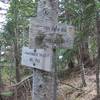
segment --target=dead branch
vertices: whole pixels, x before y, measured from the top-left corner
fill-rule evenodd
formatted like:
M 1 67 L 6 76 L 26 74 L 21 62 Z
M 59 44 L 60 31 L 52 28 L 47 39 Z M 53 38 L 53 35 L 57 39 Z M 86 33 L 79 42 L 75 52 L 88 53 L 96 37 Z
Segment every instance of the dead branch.
M 77 90 L 84 91 L 81 89 L 73 86 L 73 85 L 63 82 L 60 81 L 60 83 L 68 86 Z

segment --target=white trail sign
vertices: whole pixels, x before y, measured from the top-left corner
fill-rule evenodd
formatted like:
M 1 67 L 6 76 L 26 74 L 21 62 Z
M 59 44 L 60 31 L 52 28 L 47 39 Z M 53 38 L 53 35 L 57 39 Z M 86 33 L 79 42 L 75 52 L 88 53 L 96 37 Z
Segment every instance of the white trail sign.
M 21 64 L 27 66 L 34 68 L 36 68 L 42 70 L 51 72 L 51 71 L 52 67 L 51 69 L 52 65 L 52 50 L 48 49 L 49 50 L 41 49 L 31 49 L 27 47 L 23 47 L 22 50 L 22 59 Z

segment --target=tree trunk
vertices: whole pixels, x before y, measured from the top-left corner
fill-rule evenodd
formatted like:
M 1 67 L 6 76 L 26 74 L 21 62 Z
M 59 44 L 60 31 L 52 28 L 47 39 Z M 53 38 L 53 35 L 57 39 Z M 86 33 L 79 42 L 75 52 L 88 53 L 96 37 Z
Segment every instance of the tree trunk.
M 1 45 L 0 48 L 0 90 L 2 86 L 2 76 L 1 71 L 2 73 L 1 68 L 2 68 L 1 61 Z
M 20 60 L 19 55 L 20 57 L 19 53 L 19 49 L 17 44 L 18 44 L 16 40 L 14 40 L 14 53 L 15 61 L 16 73 L 16 80 L 18 83 L 21 79 L 20 72 Z
M 68 64 L 68 68 L 71 68 L 69 69 L 74 68 L 74 64 L 72 60 L 72 58 Z
M 56 75 L 56 67 L 55 63 L 53 63 L 51 72 L 47 72 L 39 70 L 34 68 L 33 77 L 33 100 L 56 100 L 57 90 Z M 57 13 L 58 7 L 58 0 L 38 0 L 37 15 L 37 17 L 39 20 L 42 19 L 46 21 L 50 18 L 50 20 L 53 22 L 51 23 L 55 25 L 56 22 L 57 24 L 58 19 L 57 21 L 58 17 L 58 11 Z M 47 14 L 45 18 L 44 15 L 43 10 L 42 12 L 41 9 L 44 9 L 42 3 L 45 4 L 45 8 L 47 5 L 49 9 L 50 7 L 50 14 L 49 12 L 47 17 Z M 36 44 L 36 40 L 34 39 L 35 42 L 31 41 L 30 43 L 30 47 L 35 48 L 40 48 L 42 47 Z M 55 60 L 56 55 L 55 54 L 55 50 L 54 53 L 53 62 L 55 62 L 56 58 Z M 30 37 L 33 33 L 35 34 L 39 34 L 35 31 L 32 33 L 30 33 Z M 53 68 L 54 70 L 52 73 Z M 40 10 L 41 12 L 40 14 Z M 32 27 L 34 27 L 33 25 Z M 34 42 L 34 46 L 33 44 Z M 43 22 L 44 24 L 44 21 Z M 39 39 L 38 40 L 39 42 Z
M 91 64 L 91 60 L 89 55 L 88 42 L 88 37 L 87 35 L 86 40 L 82 40 L 81 45 L 80 49 L 81 47 L 81 53 L 82 59 L 81 59 L 84 65 L 84 67 L 88 67 L 93 66 Z
M 100 97 L 100 87 L 99 83 L 100 85 L 99 77 L 100 63 L 100 22 L 99 13 L 98 10 L 96 16 L 96 20 L 97 34 L 97 42 L 98 50 L 97 63 L 96 75 L 96 79 L 97 89 L 97 97 Z
M 16 80 L 18 83 L 21 79 L 20 72 L 20 53 L 18 43 L 19 34 L 18 33 L 18 15 L 19 13 L 17 4 L 20 2 L 18 0 L 14 0 L 14 7 L 16 7 L 12 9 L 14 9 L 14 20 L 13 20 L 15 25 L 14 32 L 14 41 L 13 39 L 14 45 L 14 52 L 15 60 L 16 74 Z
M 99 64 L 97 64 L 96 73 L 96 79 L 97 91 L 97 97 L 100 97 L 100 87 L 99 82 L 100 84 L 99 77 L 99 73 L 100 67 L 99 69 Z
M 79 51 L 80 57 L 79 62 L 81 73 L 82 84 L 85 88 L 87 85 L 85 79 L 85 73 L 83 61 L 82 51 L 83 53 L 82 48 L 82 46 L 80 46 Z

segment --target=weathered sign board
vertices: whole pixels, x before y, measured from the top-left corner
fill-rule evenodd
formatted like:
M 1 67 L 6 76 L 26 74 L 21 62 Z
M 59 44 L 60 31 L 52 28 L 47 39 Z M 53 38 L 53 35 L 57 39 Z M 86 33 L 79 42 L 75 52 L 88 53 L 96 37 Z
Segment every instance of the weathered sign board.
M 72 48 L 73 46 L 74 38 L 75 28 L 73 26 L 65 24 L 59 23 L 55 23 L 51 20 L 50 19 L 45 21 L 45 20 L 40 19 L 36 18 L 32 18 L 30 26 L 30 34 L 29 39 L 30 37 L 30 43 L 31 47 L 34 47 L 36 44 L 36 46 L 41 48 L 42 47 L 46 47 L 51 48 L 52 46 L 52 44 L 56 44 L 56 47 L 59 48 Z M 41 36 L 42 34 L 42 39 L 39 38 L 39 36 Z M 40 44 L 38 44 L 38 43 L 40 39 Z M 38 38 L 38 41 L 35 40 Z
M 41 32 L 47 35 L 52 34 L 61 34 L 72 35 L 72 37 L 73 37 L 75 29 L 74 28 L 72 25 L 68 25 L 64 23 L 57 23 L 59 22 L 55 23 L 51 20 L 50 19 L 46 20 L 41 19 L 37 18 L 31 18 L 30 29 L 30 33 L 34 35 L 35 33 L 33 32 L 37 32 L 37 33 Z
M 34 68 L 35 68 L 46 71 L 50 72 L 52 70 L 51 66 L 52 68 L 52 50 L 48 49 L 49 50 L 45 49 L 47 50 L 43 49 L 31 49 L 27 47 L 23 47 L 22 50 L 22 59 L 21 64 L 27 66 Z

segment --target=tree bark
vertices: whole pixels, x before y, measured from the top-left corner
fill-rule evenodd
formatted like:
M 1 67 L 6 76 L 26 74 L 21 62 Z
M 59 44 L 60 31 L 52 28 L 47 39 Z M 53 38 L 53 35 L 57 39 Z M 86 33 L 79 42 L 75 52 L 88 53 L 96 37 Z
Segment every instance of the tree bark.
M 84 65 L 84 67 L 88 67 L 92 66 L 91 63 L 92 65 L 91 61 L 92 62 L 89 55 L 88 40 L 88 35 L 85 40 L 82 40 L 80 50 L 81 48 L 81 53 L 80 51 L 82 58 L 83 59 L 81 59 Z
M 68 68 L 72 69 L 73 67 L 74 69 L 74 63 L 71 58 L 68 64 Z
M 52 72 L 47 72 L 40 70 L 34 68 L 33 73 L 33 100 L 56 100 L 56 96 L 57 92 L 56 94 L 57 89 L 56 78 L 56 72 L 55 74 L 56 69 L 53 67 L 55 67 L 55 63 L 54 65 L 51 66 L 53 66 L 52 70 L 54 69 L 54 72 L 50 71 Z M 52 21 L 52 24 L 55 24 L 58 20 L 57 21 L 58 17 L 58 11 L 57 13 L 58 7 L 58 0 L 38 0 L 37 16 L 37 17 L 39 20 L 42 19 L 46 21 L 48 19 Z M 44 16 L 43 10 L 42 12 L 41 9 L 44 9 L 42 5 L 41 7 L 42 3 L 45 4 L 45 8 L 46 6 L 51 8 L 49 9 L 50 13 L 47 14 L 49 15 Z M 34 44 L 33 46 L 33 41 L 30 42 L 30 47 L 33 48 L 42 48 L 40 47 L 36 44 L 36 42 L 34 38 Z M 38 34 L 38 33 L 34 31 L 33 33 L 30 33 L 30 37 L 34 32 L 34 34 Z M 55 55 L 53 61 L 55 62 Z M 41 14 L 40 12 L 41 10 Z M 32 27 L 34 27 L 33 25 Z
M 0 66 L 0 89 L 1 89 L 2 85 L 2 76 L 1 71 L 2 73 L 1 68 L 2 66 Z M 1 65 L 1 44 L 0 46 L 0 65 Z M 0 90 L 0 91 L 1 91 L 1 90 Z
M 80 48 L 79 47 L 80 59 L 79 59 L 80 70 L 81 70 L 81 79 L 82 79 L 82 84 L 85 87 L 87 86 L 86 81 L 85 81 L 85 70 L 84 70 L 83 57 L 81 53 L 82 53 L 82 46 L 80 46 Z M 81 44 L 80 44 L 81 45 Z
M 15 61 L 16 73 L 16 81 L 19 82 L 20 82 L 21 79 L 20 74 L 20 62 L 19 55 L 20 57 L 19 52 L 19 50 L 17 49 L 19 49 L 16 41 L 14 41 L 14 53 Z
M 12 9 L 14 9 L 14 19 L 13 19 L 15 27 L 14 28 L 14 41 L 13 39 L 14 45 L 14 52 L 15 60 L 16 74 L 16 80 L 18 83 L 21 79 L 20 72 L 20 52 L 18 44 L 18 36 L 19 38 L 18 29 L 18 15 L 19 13 L 17 4 L 20 2 L 17 0 L 12 1 L 14 2 L 14 7 L 16 7 Z
M 96 20 L 97 34 L 97 42 L 98 50 L 97 63 L 96 73 L 96 77 L 97 91 L 97 97 L 100 97 L 100 87 L 99 83 L 100 85 L 99 75 L 100 71 L 99 73 L 100 67 L 100 21 L 99 12 L 97 10 L 96 16 Z

